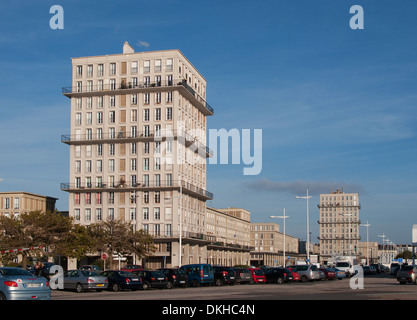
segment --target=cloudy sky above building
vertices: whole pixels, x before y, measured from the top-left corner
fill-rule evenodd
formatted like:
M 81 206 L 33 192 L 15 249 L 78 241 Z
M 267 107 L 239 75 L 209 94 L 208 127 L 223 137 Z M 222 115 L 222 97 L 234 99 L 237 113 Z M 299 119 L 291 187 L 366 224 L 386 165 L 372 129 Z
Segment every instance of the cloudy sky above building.
M 57 204 L 59 210 L 68 210 L 68 195 L 59 189 L 60 182 L 69 182 L 69 147 L 59 141 L 62 134 L 68 134 L 70 129 L 70 102 L 61 93 L 61 87 L 71 86 L 71 57 L 121 53 L 123 42 L 128 41 L 136 51 L 180 49 L 207 80 L 207 100 L 216 112 L 207 122 L 209 129 L 262 129 L 262 170 L 259 175 L 247 176 L 242 173 L 247 164 L 209 164 L 207 168 L 207 190 L 216 195 L 208 205 L 220 208 L 232 206 L 248 209 L 254 222 L 269 221 L 269 215 L 281 213 L 286 207 L 288 233 L 305 240 L 306 220 L 305 201 L 295 199 L 293 195 L 303 195 L 308 188 L 313 197 L 310 201 L 310 226 L 313 241 L 317 242 L 319 194 L 342 188 L 347 192 L 358 192 L 361 204 L 360 219 L 370 224 L 370 240 L 381 241 L 376 235 L 384 233 L 395 243 L 411 243 L 411 225 L 416 223 L 417 177 L 416 101 L 417 64 L 416 49 L 417 39 L 416 2 L 412 0 L 349 0 L 344 1 L 324 0 L 263 1 L 259 2 L 242 0 L 214 1 L 163 0 L 159 1 L 37 1 L 21 0 L 0 3 L 0 135 L 0 191 L 27 191 L 60 198 Z M 364 30 L 352 30 L 349 25 L 352 5 L 361 5 L 364 10 Z M 50 7 L 57 4 L 64 8 L 64 29 L 51 30 L 49 23 L 51 18 Z M 243 145 L 242 149 L 253 150 L 253 145 Z M 363 240 L 367 233 L 364 227 L 361 233 Z

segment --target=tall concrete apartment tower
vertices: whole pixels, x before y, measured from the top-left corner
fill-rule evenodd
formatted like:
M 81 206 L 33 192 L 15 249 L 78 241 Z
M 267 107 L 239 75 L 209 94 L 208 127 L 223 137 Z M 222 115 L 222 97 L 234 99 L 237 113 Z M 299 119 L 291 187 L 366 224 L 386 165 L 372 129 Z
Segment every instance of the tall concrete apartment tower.
M 135 53 L 132 47 L 125 41 L 122 54 L 72 58 L 72 87 L 63 89 L 63 95 L 71 99 L 71 131 L 69 135 L 63 135 L 61 140 L 70 146 L 70 183 L 61 183 L 61 189 L 69 192 L 69 213 L 78 223 L 86 225 L 108 219 L 121 219 L 129 222 L 134 230 L 144 229 L 153 237 L 158 249 L 153 256 L 146 259 L 147 267 L 176 266 L 193 262 L 203 262 L 207 259 L 204 235 L 206 202 L 214 197 L 206 189 L 206 159 L 211 154 L 206 145 L 206 117 L 213 115 L 213 110 L 206 102 L 206 80 L 179 50 L 170 50 Z M 142 263 L 134 257 L 129 257 L 133 263 Z
M 358 193 L 346 193 L 342 190 L 337 189 L 336 191 L 332 191 L 328 194 L 320 194 L 320 203 L 318 207 L 320 211 L 320 218 L 319 222 L 320 228 L 320 253 L 321 261 L 332 261 L 337 256 L 356 256 L 358 251 L 359 238 L 359 224 L 360 226 L 359 213 L 360 207 Z

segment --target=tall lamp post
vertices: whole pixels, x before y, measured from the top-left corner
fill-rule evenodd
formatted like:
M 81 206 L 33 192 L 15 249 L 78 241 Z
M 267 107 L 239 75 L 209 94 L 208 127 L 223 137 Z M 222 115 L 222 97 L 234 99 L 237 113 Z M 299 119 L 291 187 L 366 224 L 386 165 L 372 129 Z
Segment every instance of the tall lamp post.
M 283 236 L 284 234 L 283 241 L 283 266 L 285 269 L 286 265 L 286 242 L 285 223 L 286 218 L 289 218 L 289 216 L 286 216 L 285 213 L 285 207 L 283 210 L 283 215 L 281 216 L 270 216 L 270 218 L 282 218 L 283 220 Z
M 309 203 L 308 199 L 312 197 L 313 196 L 309 196 L 309 193 L 307 188 L 307 191 L 306 196 L 295 196 L 296 199 L 306 199 L 307 201 L 307 259 L 310 264 L 309 241 L 310 243 L 309 237 L 310 239 L 309 224 Z
M 380 235 L 377 236 L 383 238 L 382 242 L 383 241 L 382 249 L 381 262 L 382 264 L 382 260 L 384 259 L 382 259 L 384 256 L 384 238 L 387 236 L 383 233 L 384 234 Z
M 360 226 L 363 226 L 367 228 L 367 265 L 369 265 L 369 227 L 371 226 L 367 220 L 367 223 L 365 224 L 360 224 Z

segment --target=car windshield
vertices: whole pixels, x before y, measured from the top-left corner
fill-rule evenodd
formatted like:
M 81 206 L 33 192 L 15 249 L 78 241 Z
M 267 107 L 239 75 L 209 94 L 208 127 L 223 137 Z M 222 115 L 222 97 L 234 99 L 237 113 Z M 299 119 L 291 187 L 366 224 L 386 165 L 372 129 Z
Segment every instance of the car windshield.
M 349 263 L 347 262 L 338 262 L 336 265 L 336 267 L 349 267 Z
M 259 276 L 264 275 L 264 272 L 263 271 L 259 269 L 255 269 L 254 272 L 254 274 Z
M 33 276 L 33 274 L 25 270 L 18 268 L 7 268 L 3 269 L 0 269 L 0 273 L 4 276 Z
M 96 276 L 100 276 L 97 272 L 86 270 L 82 270 L 84 271 L 81 271 L 84 276 L 89 277 Z
M 312 265 L 311 268 L 312 271 L 317 271 L 318 269 L 316 265 Z
M 401 268 L 401 270 L 405 271 L 409 271 L 413 270 L 413 266 L 411 265 L 403 265 Z
M 123 277 L 135 277 L 135 275 L 133 273 L 125 271 L 118 271 L 118 274 Z

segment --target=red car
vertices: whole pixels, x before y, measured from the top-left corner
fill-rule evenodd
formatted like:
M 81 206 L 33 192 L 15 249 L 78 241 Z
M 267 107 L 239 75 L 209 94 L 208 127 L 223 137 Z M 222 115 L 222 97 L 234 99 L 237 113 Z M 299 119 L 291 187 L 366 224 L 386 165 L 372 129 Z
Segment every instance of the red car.
M 337 277 L 337 275 L 335 271 L 331 269 L 322 268 L 318 269 L 320 270 L 324 273 L 327 280 L 335 280 Z
M 293 276 L 293 281 L 300 281 L 301 279 L 298 273 L 293 270 L 294 269 L 288 268 L 291 272 Z
M 253 282 L 254 283 L 266 283 L 266 278 L 264 272 L 259 268 L 249 268 L 250 271 L 252 276 Z
M 136 271 L 140 271 L 144 270 L 143 266 L 139 265 L 129 264 L 120 269 L 123 271 L 133 272 Z

